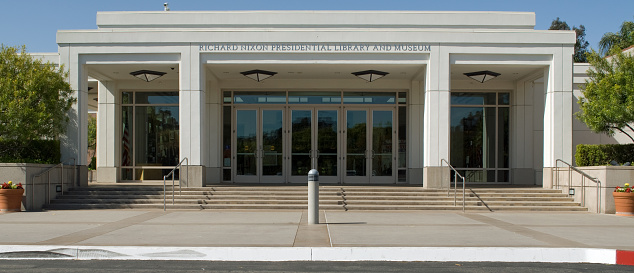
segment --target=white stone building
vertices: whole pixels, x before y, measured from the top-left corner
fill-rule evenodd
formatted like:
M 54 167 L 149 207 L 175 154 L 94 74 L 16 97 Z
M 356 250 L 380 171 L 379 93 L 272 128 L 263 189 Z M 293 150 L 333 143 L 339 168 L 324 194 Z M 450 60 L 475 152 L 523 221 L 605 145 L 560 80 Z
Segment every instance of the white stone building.
M 204 11 L 187 12 L 166 11 L 162 12 L 98 12 L 96 30 L 62 30 L 58 31 L 59 60 L 70 72 L 70 82 L 78 98 L 63 148 L 63 158 L 77 158 L 79 162 L 86 162 L 86 112 L 98 109 L 97 165 L 99 181 L 157 181 L 184 158 L 189 159 L 189 186 L 229 183 L 305 183 L 307 173 L 312 167 L 320 171 L 321 183 L 368 184 L 411 184 L 434 188 L 441 187 L 440 174 L 448 170 L 443 160 L 448 161 L 473 183 L 504 185 L 546 185 L 557 159 L 573 162 L 575 145 L 579 143 L 615 141 L 592 133 L 574 118 L 578 85 L 582 83 L 587 66 L 573 64 L 575 31 L 535 30 L 535 14 L 527 12 L 325 11 Z M 497 77 L 479 83 L 465 74 L 484 72 Z M 133 76 L 152 72 L 158 78 L 148 82 Z M 253 80 L 253 69 L 272 77 L 260 81 Z M 384 77 L 370 83 L 367 72 Z

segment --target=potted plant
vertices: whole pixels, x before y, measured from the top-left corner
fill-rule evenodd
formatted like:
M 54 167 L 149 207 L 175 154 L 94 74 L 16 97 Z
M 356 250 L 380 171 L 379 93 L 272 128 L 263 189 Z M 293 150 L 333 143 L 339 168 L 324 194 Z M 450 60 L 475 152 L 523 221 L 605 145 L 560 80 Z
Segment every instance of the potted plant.
M 617 186 L 613 193 L 614 201 L 615 203 L 616 215 L 623 216 L 634 216 L 634 194 L 633 190 L 628 183 L 624 183 L 624 187 Z
M 2 184 L 0 191 L 0 213 L 9 212 L 17 212 L 21 211 L 22 197 L 24 193 L 24 189 L 21 183 L 15 184 L 11 181 Z

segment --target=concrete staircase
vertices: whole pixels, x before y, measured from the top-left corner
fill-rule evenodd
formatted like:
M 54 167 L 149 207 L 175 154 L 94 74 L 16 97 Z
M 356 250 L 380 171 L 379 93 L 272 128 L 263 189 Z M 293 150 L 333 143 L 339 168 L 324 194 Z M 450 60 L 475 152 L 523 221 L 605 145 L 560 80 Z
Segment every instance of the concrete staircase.
M 462 193 L 460 189 L 455 199 L 452 190 L 448 197 L 446 190 L 434 190 L 405 186 L 320 186 L 320 209 L 327 210 L 462 210 Z M 294 210 L 307 208 L 307 186 L 213 186 L 197 188 L 182 188 L 182 194 L 176 188 L 173 205 L 171 187 L 168 188 L 167 201 L 167 209 L 219 210 L 224 209 L 261 209 L 272 210 L 283 209 Z M 50 210 L 73 209 L 163 209 L 163 188 L 158 186 L 135 186 L 113 185 L 111 186 L 95 186 L 72 189 L 52 201 L 44 208 Z M 538 188 L 475 188 L 467 191 L 465 200 L 466 210 L 487 210 L 487 206 L 494 211 L 588 211 L 561 191 Z

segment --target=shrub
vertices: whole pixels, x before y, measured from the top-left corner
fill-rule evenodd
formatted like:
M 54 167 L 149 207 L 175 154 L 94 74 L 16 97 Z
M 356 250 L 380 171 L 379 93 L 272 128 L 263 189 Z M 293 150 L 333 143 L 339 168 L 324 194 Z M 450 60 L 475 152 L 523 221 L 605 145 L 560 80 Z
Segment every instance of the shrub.
M 622 164 L 626 162 L 634 162 L 634 144 L 610 144 L 598 145 L 578 144 L 575 159 L 577 166 L 601 166 L 610 165 L 610 162 L 613 160 Z
M 56 164 L 60 162 L 61 155 L 60 146 L 60 142 L 56 140 L 34 140 L 28 141 L 24 145 L 22 141 L 12 140 L 0 140 L 0 162 L 7 163 L 28 163 L 51 164 Z

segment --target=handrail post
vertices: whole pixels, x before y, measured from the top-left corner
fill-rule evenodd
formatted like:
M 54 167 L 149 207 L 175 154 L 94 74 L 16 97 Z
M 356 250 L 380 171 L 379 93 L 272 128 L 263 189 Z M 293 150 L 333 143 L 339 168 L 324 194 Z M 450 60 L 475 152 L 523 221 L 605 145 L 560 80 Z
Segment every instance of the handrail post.
M 166 211 L 166 179 L 167 175 L 165 175 L 164 178 L 164 211 Z
M 60 181 L 61 187 L 60 186 L 61 190 L 61 195 L 63 195 L 63 191 L 64 177 L 64 166 L 62 162 L 61 167 Z
M 463 213 L 465 212 L 466 200 L 465 202 L 466 196 L 466 184 L 465 177 L 463 177 Z
M 173 174 L 172 175 L 172 202 L 173 200 L 172 205 L 176 204 L 175 203 L 175 198 L 174 194 L 175 190 L 174 192 L 175 184 L 175 178 Z M 179 183 L 180 185 L 180 180 Z

